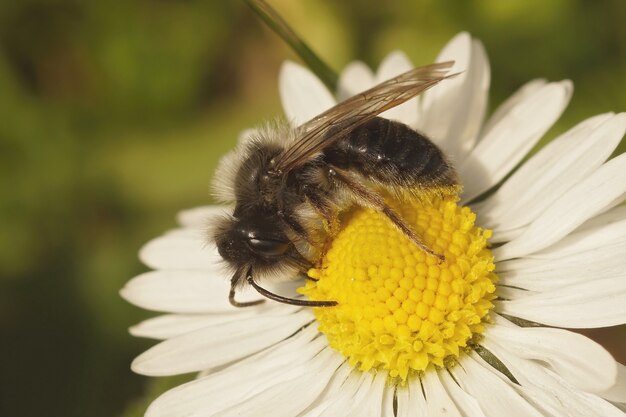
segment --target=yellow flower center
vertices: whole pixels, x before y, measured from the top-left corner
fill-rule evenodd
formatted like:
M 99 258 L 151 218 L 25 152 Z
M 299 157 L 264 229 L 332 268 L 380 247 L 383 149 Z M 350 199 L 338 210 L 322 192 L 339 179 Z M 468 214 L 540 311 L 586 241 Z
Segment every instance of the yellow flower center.
M 350 364 L 365 372 L 371 369 L 387 369 L 390 376 L 404 381 L 411 373 L 424 371 L 431 365 L 442 367 L 451 359 L 458 357 L 460 349 L 467 346 L 469 340 L 483 332 L 488 313 L 493 306 L 496 278 L 493 257 L 486 243 L 492 232 L 475 227 L 475 214 L 467 207 L 459 207 L 455 201 L 436 198 L 429 202 L 395 203 L 393 207 L 434 252 L 445 255 L 444 263 L 420 250 L 381 213 L 367 208 L 355 208 L 343 222 L 344 227 L 333 240 L 318 267 L 309 271 L 311 279 L 300 291 L 313 300 L 337 300 L 338 306 L 313 309 L 321 331 L 326 335 L 331 346 L 348 358 Z

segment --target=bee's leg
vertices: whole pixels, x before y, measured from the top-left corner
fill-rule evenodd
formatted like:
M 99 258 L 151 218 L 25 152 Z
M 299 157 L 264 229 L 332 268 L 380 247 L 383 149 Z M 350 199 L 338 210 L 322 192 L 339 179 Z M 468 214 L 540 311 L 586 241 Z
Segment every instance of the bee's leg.
M 411 240 L 422 250 L 427 253 L 436 257 L 441 261 L 445 261 L 445 257 L 435 252 L 425 244 L 423 240 L 414 232 L 394 210 L 385 203 L 383 197 L 367 188 L 351 178 L 341 170 L 329 165 L 328 174 L 329 177 L 343 186 L 355 196 L 360 201 L 366 205 L 380 211 Z
M 322 259 L 324 255 L 329 251 L 333 238 L 339 233 L 340 227 L 337 210 L 330 201 L 315 191 L 310 190 L 304 193 L 309 203 L 323 220 L 326 231 L 327 232 L 322 247 L 319 259 Z
M 337 211 L 329 200 L 325 198 L 317 192 L 309 190 L 304 193 L 309 203 L 324 221 L 329 235 L 333 238 L 339 231 L 340 225 L 338 219 Z
M 278 216 L 288 228 L 292 230 L 295 234 L 304 240 L 311 245 L 316 245 L 307 231 L 302 225 L 292 212 L 283 210 L 278 210 Z

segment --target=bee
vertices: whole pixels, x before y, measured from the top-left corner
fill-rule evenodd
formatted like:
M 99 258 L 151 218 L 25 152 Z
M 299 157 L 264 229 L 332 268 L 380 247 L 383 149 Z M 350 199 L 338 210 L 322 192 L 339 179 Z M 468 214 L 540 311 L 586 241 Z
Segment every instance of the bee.
M 221 256 L 232 272 L 229 300 L 233 306 L 243 307 L 257 304 L 265 300 L 242 302 L 236 301 L 236 290 L 247 283 L 266 298 L 283 303 L 302 306 L 325 307 L 337 305 L 335 301 L 313 301 L 284 297 L 261 286 L 258 281 L 270 276 L 293 277 L 306 272 L 323 251 L 325 235 L 326 243 L 339 229 L 339 214 L 354 205 L 369 207 L 382 213 L 403 233 L 422 250 L 443 260 L 443 255 L 434 253 L 401 217 L 385 201 L 383 193 L 420 196 L 429 193 L 448 195 L 458 191 L 459 185 L 455 171 L 441 150 L 425 136 L 402 123 L 378 117 L 383 112 L 407 101 L 455 74 L 446 75 L 454 62 L 444 62 L 413 69 L 340 103 L 295 129 L 282 122 L 261 129 L 222 161 L 215 175 L 214 189 L 219 200 L 235 204 L 232 214 L 216 219 L 211 236 Z

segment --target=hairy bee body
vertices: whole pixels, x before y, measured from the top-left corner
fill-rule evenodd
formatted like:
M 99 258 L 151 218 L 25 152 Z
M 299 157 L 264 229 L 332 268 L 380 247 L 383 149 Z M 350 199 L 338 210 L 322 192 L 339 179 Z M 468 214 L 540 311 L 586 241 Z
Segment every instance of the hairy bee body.
M 455 172 L 443 154 L 428 138 L 401 123 L 377 117 L 345 135 L 305 163 L 283 175 L 272 174 L 273 161 L 284 150 L 273 141 L 273 133 L 267 131 L 252 139 L 247 145 L 244 157 L 235 176 L 233 189 L 236 203 L 232 218 L 219 228 L 214 238 L 223 258 L 234 265 L 253 265 L 256 276 L 292 277 L 308 269 L 318 254 L 324 233 L 321 225 L 323 221 L 332 224 L 340 213 L 352 205 L 363 205 L 385 210 L 380 200 L 369 202 L 368 197 L 376 196 L 375 189 L 409 193 L 419 197 L 421 193 L 433 193 L 447 194 L 454 191 L 457 184 Z
M 220 254 L 232 270 L 230 301 L 235 306 L 251 305 L 235 301 L 235 289 L 246 282 L 267 298 L 286 303 L 310 306 L 332 306 L 335 301 L 308 301 L 278 296 L 261 287 L 255 279 L 269 277 L 292 278 L 310 268 L 323 249 L 326 240 L 339 230 L 338 216 L 348 207 L 358 205 L 374 208 L 385 215 L 422 250 L 443 259 L 424 244 L 419 236 L 385 203 L 384 194 L 420 196 L 433 193 L 444 195 L 456 192 L 458 185 L 455 172 L 442 152 L 427 138 L 404 124 L 378 117 L 380 113 L 405 101 L 446 78 L 442 72 L 452 63 L 442 63 L 412 70 L 345 101 L 297 128 L 278 125 L 261 130 L 224 161 L 216 174 L 217 193 L 223 200 L 235 203 L 233 214 L 217 220 L 212 236 Z

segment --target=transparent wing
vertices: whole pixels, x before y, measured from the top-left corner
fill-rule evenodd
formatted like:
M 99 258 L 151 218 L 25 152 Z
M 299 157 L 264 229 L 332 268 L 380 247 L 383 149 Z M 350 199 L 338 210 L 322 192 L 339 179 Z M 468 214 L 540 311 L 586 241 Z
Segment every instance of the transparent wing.
M 357 127 L 387 110 L 399 105 L 416 96 L 445 79 L 455 75 L 445 75 L 455 62 L 449 61 L 413 69 L 348 99 L 310 120 L 299 127 L 299 137 L 279 155 L 275 159 L 274 171 L 285 173 L 304 163 L 317 153 Z

